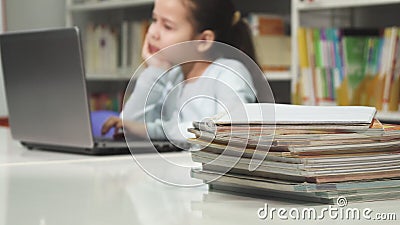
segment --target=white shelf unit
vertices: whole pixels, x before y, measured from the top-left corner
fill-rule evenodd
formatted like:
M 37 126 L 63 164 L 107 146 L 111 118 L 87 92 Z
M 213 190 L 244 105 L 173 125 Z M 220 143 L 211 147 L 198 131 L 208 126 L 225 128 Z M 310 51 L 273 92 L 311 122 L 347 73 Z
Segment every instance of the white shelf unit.
M 68 0 L 67 3 L 67 10 L 74 12 L 83 11 L 87 11 L 98 10 L 123 8 L 130 7 L 135 7 L 147 5 L 150 5 L 154 3 L 154 0 L 126 0 L 104 1 L 100 2 L 78 3 L 73 3 L 73 1 L 72 0 Z
M 266 72 L 265 75 L 267 79 L 267 80 L 272 81 L 290 81 L 292 78 L 292 76 L 289 71 L 284 71 L 280 72 Z
M 87 74 L 86 77 L 89 80 L 114 80 L 129 81 L 131 78 L 130 74 L 121 73 L 116 75 L 112 74 Z M 292 79 L 292 75 L 287 71 L 284 71 L 280 72 L 266 72 L 265 75 L 268 81 L 289 81 Z
M 334 27 L 343 24 L 342 26 L 366 27 L 377 27 L 400 26 L 400 14 L 398 13 L 400 10 L 400 0 L 315 0 L 311 1 L 307 0 L 291 0 L 291 20 L 292 42 L 292 59 L 291 63 L 292 85 L 291 89 L 294 90 L 294 85 L 296 84 L 299 71 L 298 66 L 298 56 L 297 31 L 300 26 L 309 25 L 311 24 L 302 24 L 302 17 L 308 14 L 318 15 L 318 18 L 313 18 L 312 25 L 310 26 L 323 27 Z M 383 121 L 400 122 L 400 112 L 378 112 L 377 117 Z M 335 13 L 342 17 L 335 17 Z M 321 19 L 324 16 L 329 18 Z
M 87 74 L 86 77 L 87 80 L 90 81 L 99 81 L 103 80 L 105 81 L 109 80 L 118 81 L 128 81 L 132 78 L 131 77 L 125 74 L 121 75 L 117 75 L 117 76 L 109 74 Z
M 400 2 L 397 0 L 319 0 L 309 1 L 305 0 L 301 1 L 299 0 L 295 0 L 296 2 L 296 6 L 295 6 L 297 10 L 318 10 L 323 9 L 342 8 L 357 7 L 368 6 L 381 5 L 396 4 Z

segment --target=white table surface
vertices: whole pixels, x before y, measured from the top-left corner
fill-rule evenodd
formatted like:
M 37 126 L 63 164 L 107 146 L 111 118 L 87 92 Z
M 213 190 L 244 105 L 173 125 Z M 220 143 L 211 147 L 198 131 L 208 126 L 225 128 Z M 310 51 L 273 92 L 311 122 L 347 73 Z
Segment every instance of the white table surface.
M 243 196 L 209 190 L 207 185 L 191 188 L 185 188 L 168 185 L 160 182 L 147 175 L 137 164 L 130 155 L 116 156 L 90 156 L 53 152 L 27 150 L 11 138 L 9 130 L 4 128 L 0 128 L 0 225 L 36 224 L 41 225 L 54 224 L 58 225 L 67 224 L 129 224 L 133 225 L 148 224 L 315 224 L 399 224 L 400 216 L 400 200 L 382 201 L 358 203 L 349 203 L 348 207 L 360 209 L 370 208 L 374 212 L 370 215 L 374 217 L 377 213 L 395 213 L 397 220 L 389 220 L 383 221 L 360 219 L 333 219 L 327 216 L 322 220 L 301 219 L 297 220 L 290 219 L 286 220 L 278 218 L 277 213 L 273 219 L 260 220 L 256 212 L 267 203 L 269 208 L 284 208 L 289 211 L 294 208 L 299 210 L 312 207 L 317 211 L 330 206 L 316 203 L 290 201 L 271 197 Z M 191 162 L 190 154 L 186 152 L 162 154 L 166 159 L 183 164 Z M 152 154 L 142 154 L 135 157 L 154 166 L 159 165 L 156 157 Z M 158 168 L 164 173 L 182 180 L 189 179 L 170 168 Z

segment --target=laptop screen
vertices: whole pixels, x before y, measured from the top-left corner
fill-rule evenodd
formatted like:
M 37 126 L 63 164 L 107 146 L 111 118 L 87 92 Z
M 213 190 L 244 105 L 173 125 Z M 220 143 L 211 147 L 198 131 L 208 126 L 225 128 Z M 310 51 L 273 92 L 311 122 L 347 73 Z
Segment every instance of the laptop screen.
M 9 112 L 10 125 L 13 138 L 21 141 L 54 145 L 62 145 L 74 147 L 89 147 L 93 146 L 88 102 L 79 32 L 77 28 L 62 28 L 55 29 L 27 31 L 0 34 L 0 43 L 6 96 Z

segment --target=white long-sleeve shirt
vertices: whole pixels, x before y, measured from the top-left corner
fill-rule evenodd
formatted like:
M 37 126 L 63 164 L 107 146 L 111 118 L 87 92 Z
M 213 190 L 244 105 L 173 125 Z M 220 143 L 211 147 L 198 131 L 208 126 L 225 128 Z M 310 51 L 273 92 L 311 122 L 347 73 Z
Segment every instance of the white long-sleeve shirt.
M 201 76 L 193 80 L 183 80 L 183 74 L 179 66 L 167 71 L 153 67 L 149 67 L 144 70 L 138 78 L 133 92 L 125 104 L 121 114 L 124 120 L 131 120 L 145 123 L 149 137 L 153 139 L 174 140 L 183 141 L 192 136 L 186 129 L 192 126 L 192 121 L 198 121 L 224 111 L 229 112 L 232 108 L 239 107 L 242 103 L 256 102 L 256 93 L 250 73 L 242 63 L 236 60 L 221 58 L 210 64 Z

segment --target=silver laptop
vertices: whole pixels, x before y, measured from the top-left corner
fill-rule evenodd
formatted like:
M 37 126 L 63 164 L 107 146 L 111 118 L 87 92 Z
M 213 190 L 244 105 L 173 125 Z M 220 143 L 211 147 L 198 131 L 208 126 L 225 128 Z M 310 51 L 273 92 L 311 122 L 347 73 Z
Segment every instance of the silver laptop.
M 24 145 L 31 149 L 39 149 L 91 154 L 110 154 L 129 153 L 126 142 L 122 140 L 118 141 L 105 139 L 97 140 L 93 137 L 87 92 L 81 43 L 78 27 L 53 29 L 25 31 L 5 33 L 0 35 L 0 42 L 4 81 L 9 114 L 10 126 L 13 138 L 20 141 Z M 159 150 L 171 151 L 177 149 L 167 141 L 156 141 L 152 143 L 138 140 L 128 145 L 145 150 L 154 145 Z

